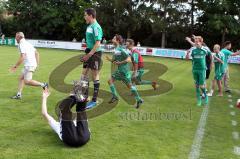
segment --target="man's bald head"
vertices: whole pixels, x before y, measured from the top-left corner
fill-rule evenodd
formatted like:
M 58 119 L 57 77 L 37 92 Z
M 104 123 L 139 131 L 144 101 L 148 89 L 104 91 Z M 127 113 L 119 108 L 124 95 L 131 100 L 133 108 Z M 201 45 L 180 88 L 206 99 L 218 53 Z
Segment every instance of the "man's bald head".
M 17 32 L 15 38 L 18 43 L 19 43 L 21 39 L 25 38 L 24 33 L 22 32 Z

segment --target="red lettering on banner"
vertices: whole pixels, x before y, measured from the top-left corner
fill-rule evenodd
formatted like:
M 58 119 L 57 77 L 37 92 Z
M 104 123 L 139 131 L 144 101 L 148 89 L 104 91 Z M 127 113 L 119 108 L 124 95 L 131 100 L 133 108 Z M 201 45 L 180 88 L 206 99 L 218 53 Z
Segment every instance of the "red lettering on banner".
M 86 43 L 82 43 L 82 49 L 85 50 L 87 46 L 86 47 Z
M 151 48 L 147 48 L 146 54 L 148 55 L 152 55 L 153 51 L 153 49 Z

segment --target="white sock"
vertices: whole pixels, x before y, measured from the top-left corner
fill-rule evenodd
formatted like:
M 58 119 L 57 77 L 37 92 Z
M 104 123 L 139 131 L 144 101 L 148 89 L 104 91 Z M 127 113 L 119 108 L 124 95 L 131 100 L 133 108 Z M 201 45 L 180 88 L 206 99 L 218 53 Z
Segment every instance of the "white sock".
M 18 91 L 17 96 L 21 96 L 21 92 L 19 92 Z
M 41 83 L 41 87 L 44 87 L 46 85 L 43 83 Z

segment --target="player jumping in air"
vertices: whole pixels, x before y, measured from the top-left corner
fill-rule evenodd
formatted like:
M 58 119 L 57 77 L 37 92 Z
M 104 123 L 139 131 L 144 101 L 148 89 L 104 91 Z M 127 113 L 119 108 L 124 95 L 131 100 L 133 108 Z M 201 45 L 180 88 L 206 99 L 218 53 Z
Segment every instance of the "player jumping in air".
M 195 44 L 196 47 L 191 50 L 191 52 L 188 52 L 186 58 L 189 59 L 189 54 L 191 54 L 192 58 L 192 70 L 193 76 L 195 83 L 196 87 L 197 105 L 200 106 L 202 105 L 201 90 L 204 95 L 205 97 L 205 103 L 203 104 L 207 105 L 208 103 L 208 97 L 206 93 L 205 80 L 206 82 L 206 61 L 205 59 L 206 55 L 211 55 L 211 51 L 207 50 L 202 46 L 203 42 L 203 38 L 200 36 L 196 36 L 194 40 Z
M 140 53 L 134 46 L 134 40 L 130 39 L 127 39 L 126 44 L 127 50 L 128 48 L 131 52 L 131 59 L 133 64 L 133 68 L 132 81 L 134 83 L 137 85 L 152 85 L 153 89 L 156 90 L 157 88 L 157 83 L 153 81 L 154 82 L 150 81 L 142 80 L 142 77 L 144 73 L 144 62 L 142 57 Z
M 24 87 L 25 84 L 31 86 L 36 86 L 44 88 L 42 89 L 46 89 L 48 88 L 48 84 L 47 83 L 43 83 L 33 80 L 32 79 L 33 74 L 39 64 L 39 54 L 37 50 L 33 47 L 33 45 L 26 41 L 24 37 L 24 33 L 20 32 L 17 32 L 15 38 L 18 44 L 18 48 L 20 53 L 20 56 L 16 64 L 12 67 L 10 69 L 11 72 L 15 72 L 19 66 L 23 63 L 24 63 L 24 67 L 20 76 L 19 79 L 18 91 L 16 95 L 11 98 L 14 99 L 21 99 L 22 97 L 22 91 Z
M 115 80 L 123 81 L 131 91 L 133 95 L 134 95 L 137 102 L 136 104 L 136 108 L 139 108 L 143 101 L 140 97 L 137 90 L 135 86 L 132 85 L 131 80 L 131 74 L 129 64 L 131 62 L 131 58 L 129 55 L 129 54 L 126 49 L 122 46 L 123 42 L 123 39 L 121 35 L 115 35 L 112 41 L 115 47 L 115 51 L 113 56 L 112 59 L 110 57 L 106 56 L 106 59 L 119 67 L 118 68 L 114 73 L 112 73 L 111 77 L 108 82 L 109 83 L 111 92 L 113 96 L 109 103 L 112 103 L 118 100 L 118 97 L 116 89 L 114 83 Z
M 215 86 L 216 81 L 219 89 L 219 95 L 217 96 L 223 96 L 222 87 L 222 80 L 225 72 L 224 67 L 224 60 L 225 56 L 224 55 L 220 50 L 220 45 L 217 44 L 213 46 L 215 47 L 213 48 L 214 52 L 213 56 L 214 60 L 213 60 L 215 68 L 215 76 L 213 81 L 212 82 L 212 87 L 209 93 L 208 92 L 208 96 L 212 96 L 214 92 Z

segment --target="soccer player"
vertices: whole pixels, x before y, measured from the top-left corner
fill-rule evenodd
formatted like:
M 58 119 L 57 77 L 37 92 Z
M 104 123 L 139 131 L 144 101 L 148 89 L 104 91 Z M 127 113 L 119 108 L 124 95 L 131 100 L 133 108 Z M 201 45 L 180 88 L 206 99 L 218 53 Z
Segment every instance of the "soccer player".
M 225 92 L 230 93 L 231 93 L 231 91 L 229 87 L 229 77 L 230 79 L 229 73 L 228 62 L 229 56 L 235 56 L 240 55 L 240 52 L 236 52 L 234 53 L 231 51 L 230 50 L 232 46 L 230 41 L 226 41 L 225 43 L 224 41 L 223 47 L 224 47 L 221 51 L 225 56 L 224 63 L 225 73 L 223 78 L 224 84 L 224 88 Z
M 207 65 L 206 74 L 206 80 L 208 80 L 210 76 L 212 64 L 211 57 L 211 55 L 206 55 L 206 67 Z M 192 47 L 195 47 L 195 43 L 190 39 L 192 38 L 186 37 L 186 41 L 191 44 Z M 206 50 L 210 51 L 210 50 L 207 45 L 203 42 L 203 46 Z M 193 35 L 193 39 L 195 36 L 196 35 Z
M 67 145 L 73 147 L 77 147 L 81 146 L 85 144 L 89 141 L 90 137 L 90 132 L 88 128 L 88 124 L 87 117 L 85 110 L 87 101 L 87 96 L 88 86 L 87 81 L 85 81 L 81 79 L 80 82 L 76 83 L 74 87 L 74 91 L 75 95 L 72 95 L 63 100 L 58 104 L 59 114 L 59 121 L 56 121 L 53 117 L 48 114 L 47 107 L 47 98 L 48 98 L 50 94 L 48 90 L 44 90 L 42 94 L 42 114 L 44 118 L 45 118 L 52 129 L 56 132 L 60 139 L 61 140 Z M 75 105 L 76 105 L 76 120 L 73 120 L 73 113 L 71 112 L 71 108 Z
M 100 80 L 99 82 L 100 76 L 100 71 L 102 60 L 101 61 L 102 52 L 100 46 L 103 35 L 103 32 L 101 27 L 98 23 L 96 19 L 96 11 L 92 8 L 90 8 L 85 10 L 84 16 L 85 20 L 88 25 L 87 29 L 86 30 L 86 42 L 87 48 L 85 51 L 86 55 L 82 58 L 83 63 L 83 67 L 82 76 L 88 76 L 88 72 L 91 71 L 93 79 L 94 87 L 94 91 L 93 96 L 91 101 L 87 104 L 89 108 L 92 107 L 96 106 L 97 99 L 100 85 Z
M 157 84 L 154 80 L 153 82 L 151 81 L 142 80 L 142 77 L 144 73 L 144 62 L 142 57 L 139 51 L 135 48 L 134 47 L 134 40 L 130 39 L 127 39 L 126 44 L 127 50 L 128 48 L 131 52 L 131 59 L 133 64 L 133 68 L 132 81 L 134 83 L 137 85 L 152 85 L 153 89 L 156 90 L 157 88 Z
M 22 91 L 24 87 L 24 84 L 31 86 L 38 86 L 44 88 L 42 89 L 47 89 L 48 87 L 48 83 L 44 83 L 33 80 L 32 79 L 33 73 L 36 69 L 39 64 L 39 54 L 37 50 L 33 47 L 33 45 L 26 41 L 24 37 L 24 33 L 20 32 L 17 32 L 15 38 L 18 44 L 18 48 L 20 53 L 20 56 L 16 64 L 12 67 L 10 69 L 11 72 L 15 72 L 19 66 L 23 63 L 24 63 L 24 67 L 20 76 L 19 79 L 18 91 L 16 95 L 11 98 L 14 99 L 21 99 L 22 97 Z
M 135 86 L 132 85 L 131 80 L 131 74 L 129 64 L 131 62 L 131 58 L 129 55 L 129 54 L 126 49 L 122 46 L 123 44 L 123 39 L 121 35 L 115 35 L 112 41 L 115 47 L 115 51 L 112 60 L 110 57 L 106 56 L 106 59 L 114 64 L 118 66 L 118 69 L 113 72 L 110 79 L 109 78 L 108 84 L 109 84 L 112 95 L 113 95 L 111 101 L 110 99 L 109 103 L 113 103 L 118 100 L 118 97 L 116 89 L 114 83 L 115 80 L 123 81 L 131 91 L 133 95 L 134 95 L 137 102 L 135 107 L 138 109 L 143 102 L 143 101 L 140 97 L 137 90 Z
M 203 104 L 207 105 L 208 103 L 208 97 L 206 93 L 206 88 L 205 84 L 206 78 L 206 61 L 205 59 L 207 54 L 211 55 L 211 52 L 203 47 L 203 38 L 200 36 L 196 36 L 194 40 L 195 44 L 196 47 L 191 50 L 191 52 L 188 52 L 186 57 L 188 60 L 191 53 L 192 59 L 192 70 L 193 76 L 195 83 L 196 87 L 197 105 L 200 106 L 202 105 L 201 90 L 204 95 L 205 99 L 205 103 Z
M 208 96 L 212 96 L 214 92 L 215 86 L 216 81 L 218 86 L 219 92 L 218 96 L 223 96 L 222 87 L 222 79 L 225 72 L 224 67 L 224 60 L 225 56 L 224 55 L 220 50 L 220 45 L 216 44 L 213 49 L 214 51 L 213 57 L 214 61 L 212 62 L 214 62 L 215 70 L 215 76 L 213 81 L 212 82 L 212 87 L 209 93 L 208 92 Z

